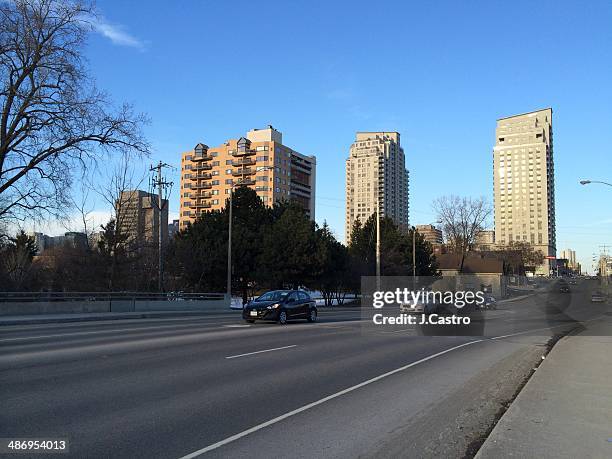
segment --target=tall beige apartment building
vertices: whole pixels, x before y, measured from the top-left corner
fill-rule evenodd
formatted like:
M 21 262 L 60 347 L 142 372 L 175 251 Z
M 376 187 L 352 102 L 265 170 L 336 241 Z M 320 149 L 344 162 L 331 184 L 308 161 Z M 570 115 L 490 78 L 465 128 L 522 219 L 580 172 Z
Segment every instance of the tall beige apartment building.
M 400 228 L 407 229 L 409 221 L 409 173 L 405 166 L 405 159 L 404 152 L 400 145 L 400 134 L 396 132 L 357 132 L 355 142 L 351 145 L 349 156 L 346 162 L 346 197 L 345 240 L 349 242 L 351 229 L 358 218 L 363 223 L 378 210 L 381 217 L 390 217 Z
M 532 244 L 536 250 L 541 250 L 545 256 L 555 256 L 556 250 L 554 171 L 552 114 L 552 108 L 541 110 L 499 119 L 497 123 L 495 147 L 493 152 L 495 243 L 503 246 L 512 241 L 524 241 Z M 546 259 L 544 263 L 535 273 L 548 275 L 554 263 Z
M 276 202 L 283 200 L 295 200 L 304 207 L 312 220 L 315 215 L 316 157 L 301 154 L 284 145 L 282 141 L 282 133 L 270 126 L 263 129 L 254 129 L 238 139 L 231 139 L 219 146 L 211 148 L 200 142 L 193 150 L 181 154 L 180 207 L 179 228 L 183 229 L 204 212 L 223 209 L 232 189 L 243 185 L 254 189 L 265 204 L 271 206 Z
M 127 235 L 127 244 L 141 248 L 145 246 L 157 246 L 159 239 L 159 231 L 162 230 L 162 237 L 164 241 L 168 239 L 168 200 L 162 200 L 161 212 L 158 203 L 158 196 L 141 190 L 122 191 L 115 203 L 117 221 L 116 223 L 121 234 Z

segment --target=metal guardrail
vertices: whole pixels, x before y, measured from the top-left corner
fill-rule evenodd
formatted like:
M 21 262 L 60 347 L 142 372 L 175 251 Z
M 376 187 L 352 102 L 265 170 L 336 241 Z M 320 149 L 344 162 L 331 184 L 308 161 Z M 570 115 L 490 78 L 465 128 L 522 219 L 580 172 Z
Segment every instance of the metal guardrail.
M 0 292 L 0 303 L 5 302 L 56 302 L 79 301 L 189 301 L 206 301 L 223 300 L 226 296 L 221 293 L 195 293 L 173 292 L 160 293 L 154 292 Z

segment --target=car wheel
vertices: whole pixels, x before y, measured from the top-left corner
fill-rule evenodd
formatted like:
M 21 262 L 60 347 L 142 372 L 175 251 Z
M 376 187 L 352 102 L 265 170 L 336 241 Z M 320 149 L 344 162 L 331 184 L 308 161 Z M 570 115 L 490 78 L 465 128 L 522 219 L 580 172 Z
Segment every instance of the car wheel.
M 287 315 L 286 311 L 282 310 L 284 311 L 280 311 L 278 321 L 279 324 L 284 325 L 287 323 Z
M 311 322 L 316 322 L 317 318 L 317 312 L 315 309 L 311 309 L 307 321 L 313 323 Z

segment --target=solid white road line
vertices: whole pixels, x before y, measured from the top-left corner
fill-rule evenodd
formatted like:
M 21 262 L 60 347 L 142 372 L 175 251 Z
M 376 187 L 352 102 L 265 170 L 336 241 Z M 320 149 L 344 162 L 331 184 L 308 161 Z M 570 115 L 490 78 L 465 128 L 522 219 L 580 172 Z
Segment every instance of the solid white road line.
M 445 350 L 411 363 L 368 380 L 333 394 L 272 419 L 239 433 L 225 439 L 184 456 L 180 459 L 191 459 L 218 448 L 283 420 L 346 394 L 390 376 L 455 350 L 477 343 L 484 341 L 484 339 L 479 339 L 462 344 Z
M 279 348 L 274 348 L 263 350 L 247 353 L 230 356 L 224 357 L 227 359 L 231 359 L 262 353 L 285 349 L 296 347 L 298 345 L 287 345 L 289 346 L 277 347 Z

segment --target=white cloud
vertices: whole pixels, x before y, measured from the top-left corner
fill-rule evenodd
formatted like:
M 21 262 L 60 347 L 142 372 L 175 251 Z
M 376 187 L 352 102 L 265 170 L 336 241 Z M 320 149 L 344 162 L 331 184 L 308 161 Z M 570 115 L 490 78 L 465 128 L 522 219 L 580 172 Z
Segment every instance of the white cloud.
M 123 26 L 109 23 L 106 19 L 101 16 L 99 16 L 91 20 L 93 30 L 107 38 L 110 39 L 113 44 L 121 46 L 126 46 L 136 48 L 144 51 L 146 43 L 127 32 Z

